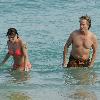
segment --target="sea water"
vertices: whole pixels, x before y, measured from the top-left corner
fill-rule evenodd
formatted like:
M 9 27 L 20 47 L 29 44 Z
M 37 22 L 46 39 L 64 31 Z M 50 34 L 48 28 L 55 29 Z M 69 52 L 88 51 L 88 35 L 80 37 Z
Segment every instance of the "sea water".
M 75 30 L 75 29 L 79 29 L 79 17 L 86 14 L 90 16 L 92 20 L 92 26 L 90 30 L 95 34 L 96 34 L 99 44 L 100 44 L 99 38 L 100 36 L 100 1 L 98 0 L 43 0 L 0 0 L 0 61 L 2 61 L 7 51 L 7 45 L 6 43 L 8 38 L 6 36 L 7 29 L 11 27 L 15 27 L 17 29 L 20 36 L 27 44 L 28 46 L 28 52 L 30 61 L 32 65 L 32 69 L 29 73 L 25 72 L 17 72 L 19 71 L 11 72 L 10 70 L 11 66 L 13 63 L 12 57 L 8 59 L 7 63 L 0 68 L 0 100 L 99 100 L 100 88 L 100 48 L 98 45 L 97 56 L 97 57 L 95 61 L 94 67 L 90 69 L 86 68 L 73 68 L 67 69 L 62 67 L 63 57 L 63 48 L 66 41 L 71 32 Z M 68 57 L 70 52 L 70 48 L 69 47 Z

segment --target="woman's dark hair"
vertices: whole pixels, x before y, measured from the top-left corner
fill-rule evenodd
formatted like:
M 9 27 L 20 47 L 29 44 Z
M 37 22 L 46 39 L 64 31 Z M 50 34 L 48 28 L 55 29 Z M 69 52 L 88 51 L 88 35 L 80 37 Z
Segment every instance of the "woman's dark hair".
M 18 37 L 18 35 L 20 34 L 18 34 L 16 29 L 14 28 L 9 28 L 7 33 L 6 36 L 13 35 L 17 35 L 17 39 Z

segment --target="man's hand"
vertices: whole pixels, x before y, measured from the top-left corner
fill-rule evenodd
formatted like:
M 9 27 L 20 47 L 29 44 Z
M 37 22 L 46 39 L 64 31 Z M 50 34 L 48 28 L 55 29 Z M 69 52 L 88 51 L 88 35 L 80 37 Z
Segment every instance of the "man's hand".
M 29 70 L 29 69 L 26 65 L 25 70 L 27 73 Z
M 67 61 L 66 63 L 62 63 L 63 68 L 64 67 L 67 67 Z
M 93 66 L 93 64 L 91 62 L 89 65 L 89 68 L 92 68 Z

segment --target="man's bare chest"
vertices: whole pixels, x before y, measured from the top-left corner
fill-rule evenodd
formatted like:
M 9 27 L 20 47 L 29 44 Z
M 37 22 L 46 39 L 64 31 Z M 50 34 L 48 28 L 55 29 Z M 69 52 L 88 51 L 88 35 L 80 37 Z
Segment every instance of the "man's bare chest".
M 73 39 L 73 44 L 77 47 L 83 47 L 89 49 L 90 49 L 92 45 L 92 41 L 90 37 L 82 36 L 75 36 Z

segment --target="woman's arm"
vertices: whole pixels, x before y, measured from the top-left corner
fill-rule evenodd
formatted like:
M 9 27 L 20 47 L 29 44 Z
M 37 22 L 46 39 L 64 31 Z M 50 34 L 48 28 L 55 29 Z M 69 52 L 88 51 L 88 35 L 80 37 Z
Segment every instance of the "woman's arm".
M 0 64 L 1 67 L 6 61 L 7 61 L 10 56 L 9 52 L 7 53 L 6 54 L 3 60 Z M 9 41 L 7 41 L 7 45 L 9 45 Z
M 11 54 L 7 53 L 0 65 L 1 66 L 7 61 L 10 56 L 10 55 Z
M 27 65 L 28 59 L 27 47 L 25 43 L 22 43 L 22 50 L 24 58 L 24 65 L 25 71 L 28 71 Z

